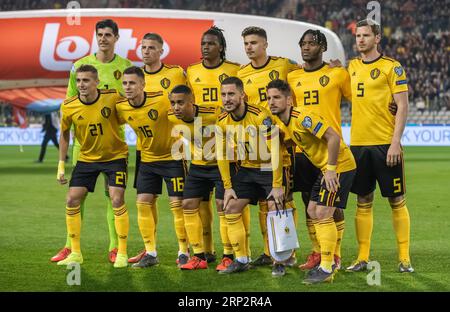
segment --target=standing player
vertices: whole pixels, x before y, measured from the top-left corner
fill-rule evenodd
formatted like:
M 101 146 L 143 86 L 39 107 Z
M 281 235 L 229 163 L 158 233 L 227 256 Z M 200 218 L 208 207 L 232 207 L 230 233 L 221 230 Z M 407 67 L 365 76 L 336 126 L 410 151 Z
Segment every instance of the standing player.
M 222 106 L 222 102 L 220 94 L 220 84 L 225 78 L 237 75 L 240 65 L 226 60 L 226 41 L 221 29 L 214 26 L 202 34 L 201 45 L 202 61 L 191 65 L 187 69 L 187 83 L 191 87 L 194 97 L 194 102 L 200 106 L 209 105 Z M 208 262 L 215 261 L 214 248 L 214 243 L 212 234 L 213 214 L 212 202 L 210 197 L 209 201 L 202 201 L 199 209 L 203 227 L 204 245 Z M 219 211 L 220 233 L 226 233 L 226 220 L 223 211 Z M 225 250 L 225 254 L 232 254 L 233 251 L 226 236 L 222 235 Z M 250 217 L 248 207 L 244 211 L 246 228 L 249 228 Z
M 408 108 L 408 89 L 405 71 L 399 62 L 378 52 L 378 45 L 381 39 L 380 26 L 371 20 L 363 20 L 356 24 L 356 45 L 362 57 L 352 60 L 349 64 L 348 70 L 351 77 L 352 100 L 351 149 L 356 159 L 358 168 L 352 191 L 357 194 L 356 231 L 359 247 L 358 257 L 346 270 L 355 272 L 365 270 L 369 261 L 370 245 L 373 222 L 372 204 L 377 180 L 383 197 L 387 197 L 392 209 L 393 224 L 397 240 L 399 255 L 399 272 L 414 272 L 410 259 L 409 249 L 410 239 L 410 217 L 406 206 L 403 152 L 400 142 L 405 126 Z M 398 106 L 395 117 L 390 113 L 389 106 L 393 101 Z
M 287 79 L 295 99 L 295 106 L 305 113 L 312 112 L 322 116 L 337 133 L 342 137 L 340 104 L 342 96 L 351 101 L 350 78 L 348 73 L 344 67 L 331 67 L 323 61 L 323 54 L 327 49 L 327 41 L 325 35 L 318 30 L 309 29 L 302 36 L 299 43 L 304 64 L 303 68 L 290 72 Z M 320 173 L 319 169 L 313 165 L 306 155 L 300 152 L 295 155 L 294 191 L 302 191 L 302 198 L 305 205 L 305 211 L 308 206 L 313 185 Z M 308 257 L 306 263 L 300 265 L 300 269 L 308 271 L 320 263 L 320 248 L 315 231 L 314 220 L 306 213 L 306 220 L 308 231 L 313 247 L 313 251 Z M 338 231 L 338 237 L 334 254 L 336 266 L 340 269 L 341 245 L 345 223 L 342 209 L 336 209 L 333 217 Z
M 185 230 L 182 206 L 182 195 L 186 170 L 184 160 L 181 159 L 181 155 L 172 155 L 172 146 L 176 140 L 170 136 L 171 127 L 168 118 L 168 112 L 170 108 L 162 99 L 162 92 L 144 92 L 145 84 L 143 69 L 133 66 L 124 71 L 123 83 L 126 99 L 122 98 L 116 105 L 120 123 L 128 123 L 135 132 L 141 143 L 141 160 L 136 184 L 137 194 L 138 223 L 145 246 L 146 254 L 132 267 L 143 268 L 158 264 L 155 239 L 155 224 L 152 206 L 155 205 L 156 196 L 162 192 L 162 179 L 166 183 L 169 199 L 169 204 L 174 217 L 174 225 L 179 247 L 177 263 L 182 266 L 189 259 L 187 238 Z
M 80 153 L 70 181 L 66 207 L 66 215 L 67 231 L 71 241 L 72 251 L 67 258 L 59 261 L 57 265 L 66 265 L 72 263 L 83 263 L 80 245 L 81 217 L 80 205 L 87 192 L 93 192 L 99 174 L 104 173 L 107 177 L 108 187 L 114 213 L 115 228 L 118 235 L 118 253 L 114 263 L 114 268 L 127 267 L 127 238 L 129 227 L 129 220 L 127 208 L 124 202 L 124 196 L 126 185 L 128 148 L 120 133 L 120 129 L 116 114 L 116 101 L 121 97 L 115 89 L 103 90 L 96 89 L 99 83 L 97 69 L 91 65 L 82 65 L 76 69 L 76 84 L 80 95 L 71 97 L 65 100 L 61 108 L 60 160 L 58 166 L 57 180 L 62 184 L 68 183 L 64 175 L 64 166 L 70 139 L 70 128 L 74 124 L 74 133 L 80 145 Z
M 292 107 L 292 99 L 290 87 L 286 81 L 276 80 L 268 83 L 267 90 L 269 103 L 272 113 L 278 116 L 282 123 L 280 123 L 282 131 L 289 136 L 294 143 L 300 147 L 311 162 L 315 166 L 321 171 L 315 182 L 311 192 L 311 198 L 308 205 L 308 214 L 314 220 L 314 224 L 320 246 L 321 260 L 319 264 L 308 272 L 304 281 L 305 285 L 332 281 L 336 266 L 333 262 L 333 254 L 336 248 L 337 230 L 333 217 L 334 211 L 338 209 L 345 209 L 348 197 L 355 173 L 356 164 L 351 152 L 334 129 L 326 120 L 313 112 L 299 109 Z
M 205 194 L 215 187 L 215 194 L 217 211 L 223 214 L 223 199 L 224 189 L 219 170 L 217 164 L 214 145 L 215 141 L 214 135 L 216 119 L 221 111 L 221 107 L 214 105 L 194 105 L 192 92 L 188 86 L 180 85 L 173 89 L 170 95 L 172 110 L 169 114 L 169 119 L 182 134 L 184 138 L 190 142 L 190 154 L 192 158 L 183 193 L 183 208 L 186 231 L 195 255 L 187 263 L 179 268 L 186 270 L 207 269 L 207 258 L 205 251 L 202 222 L 199 210 L 200 204 Z M 226 269 L 234 259 L 232 247 L 227 238 L 224 243 L 224 253 L 221 263 L 217 265 L 216 270 L 220 271 Z M 221 236 L 228 238 L 228 234 L 224 233 L 221 226 Z
M 108 19 L 97 22 L 96 27 L 96 38 L 99 49 L 97 53 L 82 58 L 74 63 L 70 75 L 66 96 L 68 98 L 77 95 L 76 80 L 76 69 L 82 65 L 89 64 L 93 66 L 98 70 L 99 82 L 98 88 L 103 89 L 115 89 L 122 93 L 122 85 L 121 79 L 123 70 L 133 64 L 127 59 L 125 59 L 114 53 L 115 46 L 119 38 L 119 30 L 117 24 L 112 20 Z M 108 191 L 106 176 L 105 177 L 105 192 L 107 208 L 107 218 L 110 242 L 109 245 L 109 258 L 110 262 L 114 262 L 117 252 L 117 236 L 114 225 L 114 216 Z M 67 236 L 65 247 L 50 259 L 55 262 L 65 259 L 71 253 L 70 237 Z M 75 165 L 80 151 L 80 143 L 75 139 L 73 148 L 72 159 L 73 165 Z M 83 214 L 85 207 L 85 199 L 81 200 L 81 215 L 83 218 Z M 124 137 L 123 128 L 120 134 Z
M 286 80 L 289 72 L 299 68 L 295 62 L 286 58 L 270 56 L 267 53 L 268 44 L 266 31 L 260 27 L 250 26 L 243 30 L 242 35 L 244 42 L 245 51 L 250 61 L 250 63 L 242 67 L 238 72 L 237 76 L 243 81 L 245 94 L 247 95 L 248 103 L 253 105 L 260 106 L 267 108 L 267 100 L 266 87 L 269 82 L 276 79 Z M 264 253 L 252 262 L 253 265 L 268 265 L 272 264 L 268 243 L 266 222 L 268 209 L 266 201 L 259 201 L 259 222 L 264 244 Z M 293 200 L 285 204 L 293 208 L 295 221 L 296 219 L 296 211 Z
M 144 64 L 143 68 L 145 76 L 145 87 L 144 91 L 149 92 L 162 92 L 162 96 L 158 98 L 165 103 L 169 108 L 170 104 L 168 99 L 168 95 L 175 85 L 184 84 L 186 81 L 184 71 L 180 66 L 174 65 L 169 65 L 165 64 L 161 61 L 161 57 L 164 51 L 163 48 L 164 41 L 160 35 L 155 33 L 146 33 L 142 39 L 141 48 L 142 57 Z M 139 140 L 136 141 L 136 155 L 135 172 L 134 187 L 136 189 L 137 175 L 141 158 L 141 144 Z M 136 263 L 145 255 L 146 251 L 144 250 L 133 257 L 129 258 L 129 263 Z M 154 219 L 156 229 L 158 221 L 158 212 L 157 203 L 155 200 L 155 205 L 152 205 L 152 212 Z
M 218 116 L 216 135 L 217 139 L 217 151 L 218 163 L 225 190 L 224 201 L 225 216 L 228 224 L 228 235 L 234 250 L 237 259 L 219 274 L 228 274 L 244 271 L 249 269 L 245 227 L 242 218 L 242 210 L 249 204 L 256 204 L 259 199 L 266 199 L 270 210 L 274 210 L 278 207 L 284 207 L 284 191 L 282 185 L 282 160 L 277 130 L 274 126 L 270 112 L 264 108 L 248 104 L 244 101 L 245 95 L 242 81 L 236 77 L 229 77 L 222 82 L 221 95 L 225 112 Z M 230 159 L 237 153 L 241 162 L 240 166 L 236 173 L 231 176 L 230 171 Z M 262 144 L 267 144 L 270 154 L 264 156 L 261 152 Z

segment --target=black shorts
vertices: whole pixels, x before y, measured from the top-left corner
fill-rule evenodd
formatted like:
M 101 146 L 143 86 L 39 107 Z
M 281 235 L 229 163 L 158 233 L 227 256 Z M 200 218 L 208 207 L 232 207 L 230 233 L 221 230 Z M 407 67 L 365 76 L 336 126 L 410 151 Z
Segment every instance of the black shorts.
M 106 162 L 89 162 L 77 161 L 76 165 L 73 171 L 69 185 L 71 187 L 86 187 L 89 192 L 94 192 L 97 178 L 100 173 L 104 173 L 107 179 L 108 186 L 110 186 L 126 188 L 127 178 L 127 159 L 124 158 Z
M 377 180 L 383 197 L 394 197 L 406 194 L 403 157 L 401 163 L 393 167 L 388 167 L 386 163 L 387 153 L 390 145 L 375 145 L 373 146 L 351 146 L 351 150 L 354 156 L 357 166 L 357 171 L 351 191 L 358 195 L 366 195 L 373 192 L 376 187 L 376 182 Z
M 137 189 L 137 180 L 139 169 L 140 164 L 141 160 L 141 152 L 140 150 L 136 150 L 135 168 L 135 173 L 134 177 L 133 188 Z
M 239 199 L 250 199 L 250 204 L 255 205 L 257 204 L 259 199 L 265 200 L 270 193 L 272 189 L 272 185 L 273 177 L 272 171 L 264 171 L 257 168 L 252 168 L 240 167 L 235 175 L 231 176 L 233 188 L 236 194 Z
M 318 177 L 321 173 L 320 169 L 314 166 L 311 162 L 305 155 L 304 153 L 296 153 L 295 155 L 294 170 L 293 168 L 294 174 L 293 192 L 311 192 L 312 188 Z
M 338 191 L 334 193 L 330 193 L 326 188 L 325 180 L 322 184 L 321 182 L 323 175 L 321 171 L 315 182 L 311 192 L 311 201 L 317 202 L 318 205 L 343 209 L 345 209 L 348 198 L 356 172 L 355 168 L 354 170 L 338 173 L 338 177 L 340 185 Z
M 138 176 L 136 185 L 137 190 L 137 194 L 147 193 L 150 194 L 162 194 L 162 180 L 164 179 L 167 187 L 168 195 L 171 196 L 182 197 L 187 169 L 186 168 L 185 160 L 174 160 L 172 161 L 146 162 L 140 162 Z
M 224 189 L 223 184 L 218 166 L 204 166 L 191 164 L 189 168 L 183 193 L 183 199 L 196 198 L 202 198 L 203 201 L 209 200 L 210 193 L 215 187 L 215 198 L 223 200 L 224 196 Z

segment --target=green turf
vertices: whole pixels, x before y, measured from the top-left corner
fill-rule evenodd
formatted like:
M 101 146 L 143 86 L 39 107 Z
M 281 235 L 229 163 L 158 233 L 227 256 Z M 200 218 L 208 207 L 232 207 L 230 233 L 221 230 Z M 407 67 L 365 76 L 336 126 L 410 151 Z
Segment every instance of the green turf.
M 81 286 L 67 286 L 66 281 L 66 269 L 49 262 L 49 258 L 65 243 L 65 198 L 67 187 L 59 186 L 55 181 L 57 158 L 56 149 L 49 147 L 44 164 L 32 163 L 38 157 L 39 147 L 24 146 L 24 152 L 20 152 L 18 146 L 0 146 L 0 291 L 450 291 L 450 285 L 450 212 L 448 179 L 450 175 L 450 147 L 406 148 L 406 169 L 409 207 L 412 225 L 411 255 L 416 274 L 397 274 L 397 252 L 389 204 L 377 194 L 374 206 L 374 228 L 371 259 L 381 262 L 381 286 L 367 286 L 365 273 L 357 274 L 339 272 L 333 284 L 307 286 L 300 284 L 304 274 L 297 269 L 289 269 L 285 277 L 278 279 L 272 278 L 269 266 L 230 276 L 217 275 L 212 265 L 208 270 L 190 272 L 180 271 L 175 264 L 177 244 L 172 224 L 172 218 L 165 195 L 159 199 L 160 217 L 158 229 L 158 250 L 161 263 L 158 267 L 142 270 L 130 269 L 115 270 L 107 260 L 108 247 L 105 203 L 102 184 L 98 183 L 96 192 L 88 197 L 84 223 L 82 229 L 82 248 L 85 261 L 81 268 Z M 347 221 L 342 252 L 344 265 L 348 265 L 356 256 L 357 248 L 354 228 L 355 198 L 352 194 L 346 211 Z M 137 225 L 134 189 L 130 187 L 125 194 L 130 213 L 129 257 L 143 248 Z M 262 244 L 258 229 L 257 207 L 253 207 L 251 244 L 254 257 L 262 252 Z M 310 248 L 304 224 L 304 215 L 301 211 L 299 215 L 299 238 L 301 246 L 298 252 L 298 258 L 303 260 Z M 216 249 L 221 252 L 216 217 L 215 224 Z M 129 161 L 130 182 L 133 177 L 134 156 Z M 296 206 L 302 207 L 297 195 Z

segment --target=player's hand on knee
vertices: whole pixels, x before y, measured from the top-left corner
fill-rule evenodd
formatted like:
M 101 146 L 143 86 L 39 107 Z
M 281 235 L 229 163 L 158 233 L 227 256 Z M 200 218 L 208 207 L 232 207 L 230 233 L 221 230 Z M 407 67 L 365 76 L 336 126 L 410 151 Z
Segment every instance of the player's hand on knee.
M 397 165 L 400 164 L 400 163 L 402 159 L 402 152 L 400 144 L 394 143 L 392 144 L 391 144 L 388 150 L 387 155 L 386 163 L 388 167 L 392 167 Z
M 229 203 L 231 199 L 237 199 L 237 196 L 235 192 L 232 188 L 228 189 L 225 189 L 224 196 L 223 206 L 223 210 L 226 211 L 228 207 Z
M 284 208 L 284 191 L 282 187 L 273 187 L 271 191 L 267 197 L 267 199 L 273 198 L 273 199 L 275 202 L 277 209 L 282 208 Z

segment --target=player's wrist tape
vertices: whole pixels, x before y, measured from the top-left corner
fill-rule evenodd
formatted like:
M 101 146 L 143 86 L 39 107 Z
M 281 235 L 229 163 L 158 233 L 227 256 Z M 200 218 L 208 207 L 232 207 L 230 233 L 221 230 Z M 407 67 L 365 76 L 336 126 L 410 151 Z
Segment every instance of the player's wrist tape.
M 337 165 L 333 165 L 327 164 L 326 169 L 329 171 L 336 171 Z
M 64 174 L 65 172 L 65 161 L 60 160 L 58 163 L 57 179 L 59 179 L 61 174 Z

